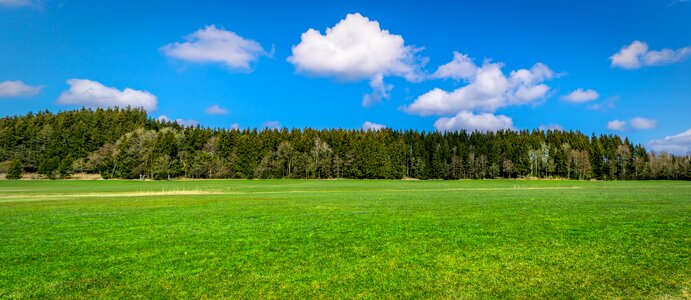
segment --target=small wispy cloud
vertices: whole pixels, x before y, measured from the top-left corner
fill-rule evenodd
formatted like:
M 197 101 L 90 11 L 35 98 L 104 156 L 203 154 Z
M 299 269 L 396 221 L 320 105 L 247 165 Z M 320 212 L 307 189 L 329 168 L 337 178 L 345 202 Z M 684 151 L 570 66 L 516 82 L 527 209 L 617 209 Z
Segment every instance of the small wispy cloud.
M 263 128 L 268 129 L 280 129 L 281 127 L 281 123 L 278 121 L 267 121 L 262 124 L 262 126 Z
M 200 124 L 199 123 L 197 120 L 189 119 L 181 119 L 179 118 L 175 120 L 175 122 L 182 126 L 187 127 L 194 127 Z
M 607 123 L 607 127 L 609 130 L 616 131 L 627 131 L 629 126 L 635 130 L 646 130 L 653 129 L 657 127 L 657 120 L 641 117 L 634 117 L 628 121 L 618 120 L 613 120 Z
M 36 95 L 41 92 L 42 86 L 32 86 L 27 84 L 19 80 L 14 81 L 8 81 L 0 82 L 0 98 L 21 97 L 27 97 Z
M 514 129 L 513 122 L 510 117 L 503 115 L 496 115 L 489 113 L 482 113 L 478 114 L 468 111 L 463 111 L 452 117 L 443 117 L 438 119 L 434 124 L 437 131 L 441 132 L 465 130 L 472 131 L 482 131 L 486 132 L 491 131 L 495 131 L 503 129 Z
M 590 89 L 584 90 L 583 88 L 579 88 L 566 95 L 562 96 L 561 98 L 569 102 L 576 103 L 581 103 L 586 102 L 593 101 L 599 98 L 599 94 L 597 91 Z
M 541 125 L 537 128 L 540 130 L 545 131 L 549 130 L 554 131 L 562 131 L 564 130 L 563 126 L 562 126 L 558 124 L 549 124 L 545 125 Z
M 164 115 L 162 115 L 157 118 L 158 121 L 163 122 L 169 122 L 173 121 L 181 126 L 188 127 L 194 127 L 198 125 L 200 124 L 197 120 L 189 119 L 184 119 L 178 118 L 174 120 L 171 120 L 168 116 Z
M 588 106 L 587 105 L 587 109 L 593 110 L 600 111 L 602 112 L 607 111 L 616 107 L 616 103 L 620 98 L 617 96 L 612 96 L 598 102 L 599 103 L 594 103 Z
M 627 125 L 626 121 L 618 120 L 613 120 L 607 123 L 607 127 L 609 130 L 616 131 L 622 131 L 626 130 L 626 125 Z
M 618 67 L 624 69 L 637 69 L 646 66 L 655 66 L 671 64 L 682 61 L 691 55 L 691 46 L 675 49 L 666 48 L 659 50 L 649 50 L 649 45 L 645 42 L 635 40 L 632 43 L 621 48 L 620 51 L 614 54 L 610 58 L 612 67 Z
M 212 105 L 206 109 L 206 113 L 212 115 L 224 115 L 228 114 L 228 109 L 223 108 L 218 105 Z
M 363 123 L 362 128 L 364 130 L 378 131 L 382 129 L 386 128 L 386 125 L 374 123 L 369 121 L 367 121 Z
M 640 117 L 636 117 L 632 119 L 631 118 L 630 122 L 631 126 L 635 129 L 640 130 L 654 129 L 657 125 L 657 120 Z
M 668 5 L 669 7 L 673 6 L 677 4 L 686 3 L 690 2 L 690 0 L 673 0 L 675 1 L 671 1 Z
M 35 8 L 42 8 L 44 4 L 44 2 L 43 1 L 33 0 L 0 0 L 0 7 L 18 8 L 22 7 Z

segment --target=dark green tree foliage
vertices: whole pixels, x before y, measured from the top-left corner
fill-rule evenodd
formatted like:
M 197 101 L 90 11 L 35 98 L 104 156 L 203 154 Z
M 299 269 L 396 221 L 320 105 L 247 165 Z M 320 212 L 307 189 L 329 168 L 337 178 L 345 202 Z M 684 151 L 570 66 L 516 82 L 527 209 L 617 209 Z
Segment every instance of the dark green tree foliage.
M 144 110 L 127 108 L 123 109 L 115 108 L 113 109 L 99 109 L 95 110 L 85 109 L 63 112 L 56 114 L 46 111 L 35 114 L 31 113 L 24 116 L 13 116 L 0 119 L 0 161 L 6 161 L 18 156 L 23 161 L 25 170 L 29 172 L 37 172 L 48 177 L 68 175 L 73 162 L 79 158 L 84 158 L 106 143 L 113 143 L 126 133 L 142 127 L 156 130 L 158 126 L 177 126 L 173 124 L 159 123 L 149 119 Z
M 21 179 L 23 172 L 23 166 L 20 160 L 13 160 L 8 171 L 6 179 Z
M 57 113 L 44 112 L 0 119 L 0 162 L 19 161 L 21 170 L 40 173 L 47 178 L 68 177 L 75 172 L 98 173 L 104 178 L 151 179 L 188 178 L 373 178 L 464 179 L 538 177 L 581 179 L 691 179 L 691 156 L 675 156 L 665 153 L 648 153 L 645 148 L 615 135 L 588 136 L 576 131 L 544 131 L 536 130 L 484 132 L 420 132 L 412 130 L 401 131 L 388 129 L 373 131 L 334 129 L 327 130 L 303 129 L 230 130 L 180 126 L 176 123 L 153 120 L 142 109 L 85 109 Z

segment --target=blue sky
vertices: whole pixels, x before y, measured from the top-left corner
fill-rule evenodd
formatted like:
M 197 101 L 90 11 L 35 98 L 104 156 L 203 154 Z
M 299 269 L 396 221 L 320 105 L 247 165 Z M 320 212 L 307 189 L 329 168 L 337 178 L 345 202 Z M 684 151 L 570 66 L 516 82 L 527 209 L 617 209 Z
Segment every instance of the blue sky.
M 55 112 L 85 106 L 107 106 L 124 103 L 143 104 L 153 117 L 196 121 L 207 127 L 252 127 L 273 126 L 331 128 L 361 128 L 365 122 L 400 129 L 440 130 L 557 127 L 599 133 L 617 133 L 656 149 L 685 153 L 691 144 L 691 1 L 480 1 L 476 2 L 420 1 L 333 1 L 254 2 L 250 1 L 62 1 L 0 0 L 0 115 L 12 115 L 47 109 Z

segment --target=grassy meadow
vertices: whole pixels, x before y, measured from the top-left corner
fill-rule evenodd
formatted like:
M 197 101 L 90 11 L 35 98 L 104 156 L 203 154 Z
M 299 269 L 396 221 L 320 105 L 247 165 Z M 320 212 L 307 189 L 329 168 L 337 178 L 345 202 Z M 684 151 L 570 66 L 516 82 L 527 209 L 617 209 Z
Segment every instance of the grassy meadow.
M 636 298 L 691 299 L 691 182 L 655 181 L 635 182 L 528 181 L 506 180 L 454 181 L 300 180 L 108 181 L 0 181 L 0 298 L 328 298 Z

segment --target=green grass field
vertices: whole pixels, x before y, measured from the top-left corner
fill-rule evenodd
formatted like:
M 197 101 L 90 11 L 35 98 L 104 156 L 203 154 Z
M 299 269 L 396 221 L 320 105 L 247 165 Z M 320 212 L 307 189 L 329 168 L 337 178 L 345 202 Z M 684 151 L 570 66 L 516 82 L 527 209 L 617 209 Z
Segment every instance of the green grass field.
M 269 180 L 265 181 L 184 181 L 164 182 L 116 181 L 0 181 L 0 298 L 328 298 L 637 298 L 688 299 L 691 295 L 691 182 L 608 182 L 488 180 L 484 181 L 333 181 Z

